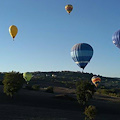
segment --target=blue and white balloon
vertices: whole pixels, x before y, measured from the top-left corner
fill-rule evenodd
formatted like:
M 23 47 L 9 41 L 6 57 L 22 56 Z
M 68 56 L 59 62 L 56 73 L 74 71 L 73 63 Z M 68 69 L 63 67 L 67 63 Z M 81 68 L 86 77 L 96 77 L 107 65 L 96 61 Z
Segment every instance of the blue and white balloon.
M 120 30 L 119 30 L 115 32 L 112 37 L 113 44 L 116 44 L 114 45 L 120 49 Z
M 71 50 L 71 54 L 72 58 L 77 65 L 81 68 L 84 69 L 91 59 L 93 55 L 93 49 L 89 44 L 85 43 L 80 43 L 75 45 L 74 45 Z

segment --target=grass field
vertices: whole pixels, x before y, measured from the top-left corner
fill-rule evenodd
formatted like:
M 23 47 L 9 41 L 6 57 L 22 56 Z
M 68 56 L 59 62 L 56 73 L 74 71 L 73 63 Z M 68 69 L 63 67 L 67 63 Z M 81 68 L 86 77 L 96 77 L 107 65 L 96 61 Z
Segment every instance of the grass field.
M 3 90 L 3 86 L 0 86 L 0 120 L 84 120 L 85 115 L 84 117 L 83 111 L 81 111 L 81 109 L 77 101 L 73 99 L 74 100 L 69 99 L 72 97 L 75 97 L 74 90 L 75 89 L 71 89 L 59 87 L 55 87 L 54 92 L 55 93 L 47 93 L 43 90 L 37 91 L 22 89 L 15 95 L 14 96 L 12 99 L 4 94 L 2 88 Z M 106 96 L 95 94 L 93 98 L 88 104 L 93 105 L 95 105 L 98 111 L 98 113 L 95 120 L 120 120 L 120 98 L 118 98 Z

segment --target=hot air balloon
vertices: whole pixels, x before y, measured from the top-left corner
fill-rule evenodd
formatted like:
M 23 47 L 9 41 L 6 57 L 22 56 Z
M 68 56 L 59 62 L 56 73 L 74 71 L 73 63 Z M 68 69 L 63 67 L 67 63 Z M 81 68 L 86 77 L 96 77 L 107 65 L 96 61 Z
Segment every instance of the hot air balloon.
M 71 10 L 72 12 L 73 6 L 70 4 L 69 4 L 65 6 L 65 10 L 68 11 L 66 12 L 70 14 Z
M 28 72 L 24 72 L 26 73 L 23 73 L 23 77 L 27 83 L 27 85 L 33 76 L 32 73 Z
M 114 45 L 115 43 L 116 47 L 120 48 L 120 30 L 119 30 L 115 32 L 112 37 L 113 43 Z
M 18 31 L 17 27 L 15 25 L 11 25 L 9 28 L 9 32 L 11 36 L 13 39 L 13 41 Z
M 71 50 L 71 54 L 72 58 L 77 65 L 84 70 L 84 69 L 88 63 L 91 59 L 93 55 L 93 49 L 89 44 L 85 43 L 81 43 L 74 45 Z
M 101 82 L 101 78 L 97 76 L 93 76 L 91 79 L 93 84 L 94 84 L 97 88 L 100 82 Z

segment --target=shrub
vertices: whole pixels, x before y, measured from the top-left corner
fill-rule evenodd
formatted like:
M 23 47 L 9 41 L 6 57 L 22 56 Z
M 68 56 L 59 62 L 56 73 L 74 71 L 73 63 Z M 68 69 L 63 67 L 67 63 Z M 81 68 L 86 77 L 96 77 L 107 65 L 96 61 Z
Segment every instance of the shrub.
M 40 85 L 32 85 L 32 89 L 38 91 L 40 87 Z
M 84 114 L 86 115 L 86 118 L 84 119 L 89 120 L 94 120 L 96 115 L 97 111 L 95 106 L 89 105 L 91 106 L 86 107 L 85 110 Z
M 53 91 L 53 87 L 51 86 L 50 86 L 48 88 L 47 86 L 46 92 L 51 93 L 55 92 Z
M 117 94 L 115 93 L 109 93 L 109 96 L 113 96 L 117 97 Z
M 119 89 L 99 89 L 96 91 L 100 94 L 105 94 L 106 95 L 119 97 L 120 96 L 119 92 L 120 93 Z
M 100 94 L 108 94 L 109 93 L 108 89 L 99 89 L 96 91 Z
M 3 89 L 5 94 L 12 97 L 14 93 L 15 93 L 22 88 L 24 82 L 24 78 L 23 80 L 22 74 L 21 74 L 18 72 L 9 72 L 11 73 L 6 73 L 4 77 L 3 84 L 4 84 L 4 88 Z

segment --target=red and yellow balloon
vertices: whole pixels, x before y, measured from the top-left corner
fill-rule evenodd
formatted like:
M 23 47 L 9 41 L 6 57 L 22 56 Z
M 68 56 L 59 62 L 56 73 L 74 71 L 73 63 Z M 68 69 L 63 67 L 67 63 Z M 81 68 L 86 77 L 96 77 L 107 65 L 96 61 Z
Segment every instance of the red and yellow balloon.
M 101 78 L 97 76 L 93 76 L 91 79 L 92 82 L 97 88 L 100 82 L 101 82 Z
M 70 4 L 69 4 L 65 6 L 65 10 L 67 11 L 67 13 L 71 14 L 69 13 L 73 10 L 73 6 Z

